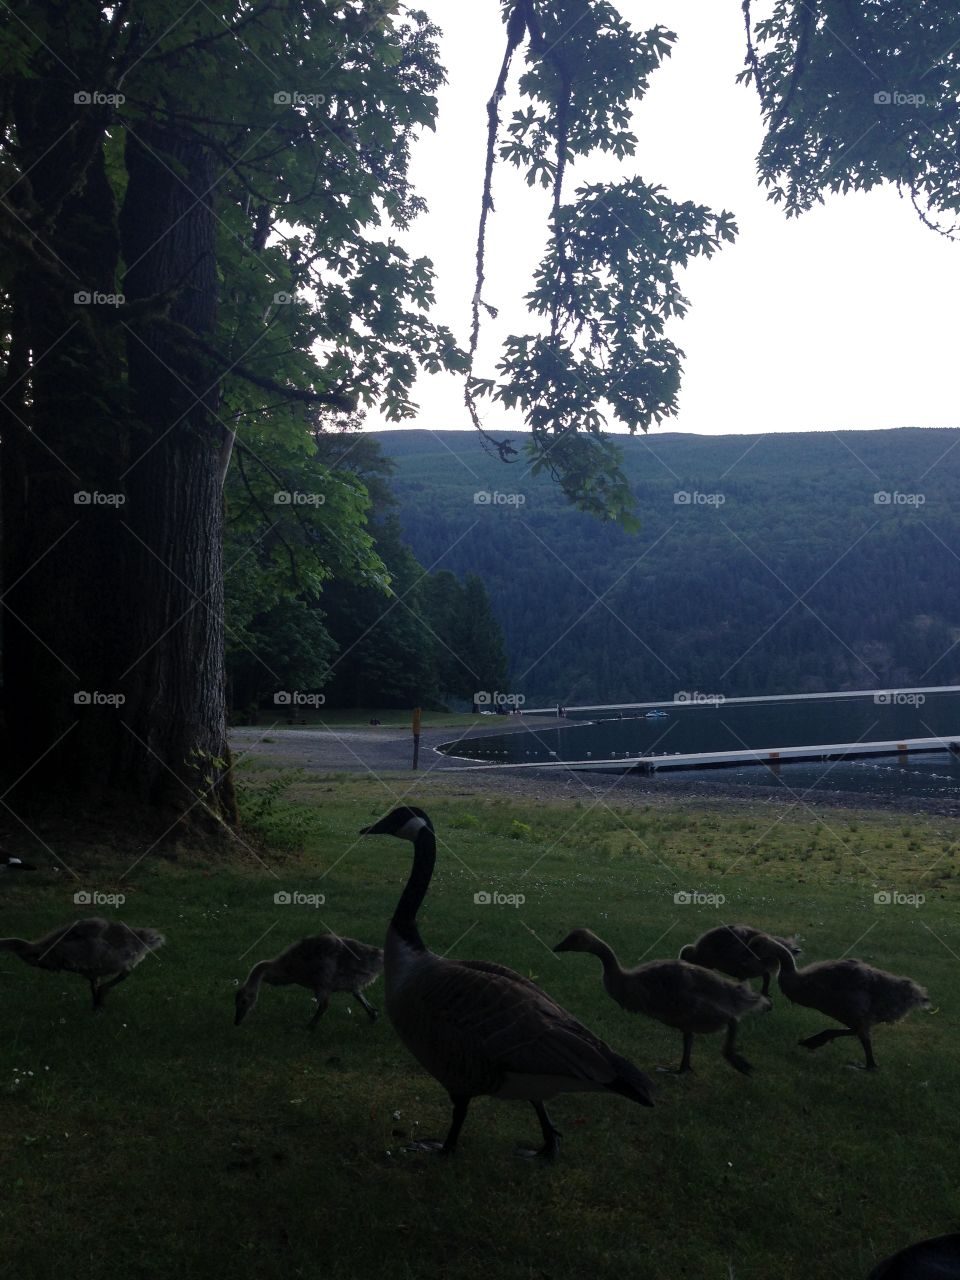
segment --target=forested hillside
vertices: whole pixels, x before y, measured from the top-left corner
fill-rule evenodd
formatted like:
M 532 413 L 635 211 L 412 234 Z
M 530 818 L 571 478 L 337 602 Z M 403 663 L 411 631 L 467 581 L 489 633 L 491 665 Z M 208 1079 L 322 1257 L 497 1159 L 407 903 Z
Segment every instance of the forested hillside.
M 507 465 L 483 452 L 474 433 L 403 430 L 376 433 L 385 452 L 398 465 L 392 481 L 404 534 L 422 565 L 481 576 L 505 632 L 510 659 L 510 688 L 532 703 L 668 699 L 681 689 L 730 695 L 960 682 L 960 519 L 957 515 L 960 430 L 906 430 L 709 437 L 661 433 L 623 440 L 624 466 L 638 500 L 642 529 L 634 536 L 572 510 L 546 476 L 533 477 L 522 457 Z

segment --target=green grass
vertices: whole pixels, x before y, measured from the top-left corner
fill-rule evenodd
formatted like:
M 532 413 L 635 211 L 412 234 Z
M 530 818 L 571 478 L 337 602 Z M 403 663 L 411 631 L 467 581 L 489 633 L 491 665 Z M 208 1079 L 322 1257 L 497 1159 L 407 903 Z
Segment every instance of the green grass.
M 589 925 L 615 945 L 624 964 L 667 954 L 718 920 L 742 919 L 804 936 L 805 960 L 851 954 L 925 982 L 939 1011 L 877 1032 L 875 1076 L 844 1069 L 855 1053 L 842 1041 L 811 1055 L 795 1044 L 826 1021 L 779 998 L 772 1014 L 745 1020 L 740 1043 L 756 1074 L 742 1079 L 719 1058 L 719 1038 L 697 1040 L 692 1078 L 659 1077 L 656 1109 L 642 1109 L 616 1097 L 567 1094 L 551 1107 L 565 1138 L 561 1162 L 548 1168 L 515 1159 L 512 1145 L 539 1138 L 530 1106 L 475 1101 L 455 1161 L 408 1155 L 402 1148 L 412 1135 L 443 1135 L 449 1116 L 443 1091 L 406 1055 L 384 1016 L 373 1026 L 347 996 L 336 996 L 314 1034 L 305 1030 L 313 1004 L 299 988 L 268 989 L 241 1028 L 232 1027 L 233 986 L 252 962 L 302 935 L 327 929 L 378 941 L 409 866 L 409 846 L 390 840 L 356 840 L 358 826 L 391 806 L 380 785 L 355 778 L 286 779 L 261 769 L 250 772 L 244 810 L 259 839 L 230 862 L 210 857 L 147 861 L 118 883 L 130 860 L 92 851 L 80 871 L 85 887 L 127 893 L 122 919 L 163 928 L 169 944 L 108 997 L 107 1013 L 93 1017 L 80 979 L 37 972 L 1 952 L 0 1250 L 12 1274 L 35 1280 L 63 1276 L 64 1257 L 75 1280 L 114 1274 L 169 1276 L 289 1277 L 526 1280 L 595 1275 L 607 1280 L 819 1280 L 864 1277 L 878 1257 L 916 1238 L 953 1229 L 957 1218 L 955 1102 L 960 1087 L 958 854 L 947 819 L 805 812 L 700 806 L 614 807 L 504 800 L 470 792 L 467 778 L 424 800 L 442 839 L 438 871 L 421 919 L 425 938 L 439 952 L 498 960 L 533 978 L 645 1070 L 679 1060 L 679 1035 L 615 1007 L 603 993 L 595 960 L 548 950 L 572 926 Z M 77 914 L 70 885 L 51 875 L 3 881 L 2 932 L 33 935 Z M 884 887 L 927 895 L 921 908 L 875 906 L 873 894 Z M 274 905 L 278 888 L 326 894 L 320 909 Z M 723 909 L 674 905 L 678 889 L 725 894 Z M 474 905 L 479 889 L 526 895 L 520 908 Z M 368 993 L 382 1007 L 382 983 Z

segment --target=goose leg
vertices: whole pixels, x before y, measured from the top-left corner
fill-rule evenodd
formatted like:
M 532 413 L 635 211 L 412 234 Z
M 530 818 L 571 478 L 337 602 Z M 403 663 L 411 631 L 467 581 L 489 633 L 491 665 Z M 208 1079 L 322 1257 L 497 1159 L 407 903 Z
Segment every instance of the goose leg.
M 376 1021 L 378 1014 L 376 1009 L 365 997 L 361 991 L 357 990 L 352 993 L 366 1011 L 371 1021 Z
M 859 1069 L 872 1071 L 877 1069 L 877 1065 L 873 1054 L 870 1036 L 868 1032 L 857 1033 L 865 1054 L 865 1063 L 862 1067 L 859 1063 L 850 1064 Z
M 109 981 L 98 986 L 95 997 L 96 1007 L 101 1009 L 104 1005 L 104 997 L 106 992 L 117 985 L 128 977 L 130 971 L 123 971 L 110 979 Z
M 839 1037 L 846 1037 L 856 1035 L 854 1031 L 844 1028 L 835 1028 L 826 1030 L 800 1040 L 798 1044 L 813 1051 Z
M 681 1062 L 678 1068 L 659 1067 L 655 1069 L 662 1073 L 679 1075 L 692 1073 L 691 1058 L 693 1042 L 693 1033 L 689 1032 L 683 1032 L 683 1049 Z
M 92 1009 L 96 1012 L 102 1008 L 99 991 L 99 979 L 96 977 L 89 977 L 88 980 L 90 987 L 92 999 Z
M 531 1103 L 537 1114 L 541 1127 L 545 1145 L 538 1149 L 520 1147 L 516 1148 L 516 1154 L 528 1158 L 540 1158 L 552 1161 L 556 1159 L 560 1152 L 560 1131 L 555 1128 L 550 1119 L 544 1104 L 538 1100 Z
M 308 1029 L 312 1030 L 316 1024 L 326 1011 L 329 1003 L 329 997 L 325 992 L 319 991 L 314 993 L 317 1004 L 317 1008 L 308 1025 Z
M 454 1154 L 461 1129 L 465 1120 L 470 1099 L 469 1096 L 459 1095 L 455 1097 L 451 1095 L 453 1110 L 451 1125 L 443 1142 L 433 1139 L 420 1139 L 409 1145 L 407 1151 L 426 1152 L 444 1155 L 450 1155 Z
M 750 1063 L 736 1052 L 735 1046 L 738 1024 L 735 1019 L 731 1019 L 728 1023 L 722 1054 L 727 1061 L 737 1070 L 743 1074 L 748 1075 L 753 1071 Z

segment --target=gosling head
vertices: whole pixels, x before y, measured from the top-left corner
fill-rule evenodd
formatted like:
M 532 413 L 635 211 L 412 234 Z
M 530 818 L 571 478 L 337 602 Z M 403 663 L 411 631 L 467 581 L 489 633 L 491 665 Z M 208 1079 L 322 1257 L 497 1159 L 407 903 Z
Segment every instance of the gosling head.
M 687 944 L 681 948 L 678 957 L 680 960 L 688 963 L 695 963 L 696 951 L 696 947 L 692 944 Z
M 426 828 L 433 833 L 433 824 L 426 812 L 421 809 L 410 806 L 401 806 L 393 810 L 377 822 L 360 830 L 360 835 L 389 835 L 414 842 L 418 834 Z
M 793 958 L 793 952 L 787 947 L 773 938 L 765 934 L 759 934 L 750 941 L 750 948 L 760 960 L 782 965 L 784 961 L 790 962 Z
M 242 988 L 236 992 L 235 999 L 235 1012 L 234 1025 L 239 1026 L 247 1014 L 255 1005 L 257 1001 L 257 992 Z
M 583 952 L 592 952 L 600 940 L 589 929 L 581 928 L 572 931 L 559 943 L 553 947 L 554 952 L 578 951 Z

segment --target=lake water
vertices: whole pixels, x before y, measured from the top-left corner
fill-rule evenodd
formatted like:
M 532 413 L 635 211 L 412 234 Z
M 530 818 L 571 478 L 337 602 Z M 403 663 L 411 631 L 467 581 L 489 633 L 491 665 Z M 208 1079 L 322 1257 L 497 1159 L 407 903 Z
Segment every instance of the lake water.
M 666 718 L 648 718 L 645 710 L 570 712 L 566 726 L 538 727 L 534 718 L 526 718 L 526 730 L 509 732 L 510 720 L 504 720 L 504 733 L 447 744 L 444 750 L 453 755 L 500 764 L 551 764 L 586 761 L 615 771 L 637 757 L 663 758 L 678 753 L 773 749 L 828 744 L 930 738 L 960 741 L 960 689 L 912 694 L 864 695 L 775 701 L 661 704 Z M 762 765 L 743 765 L 673 773 L 663 769 L 658 776 L 753 785 L 808 790 L 877 792 L 960 798 L 960 758 L 947 751 L 867 759 L 783 764 L 777 773 Z

